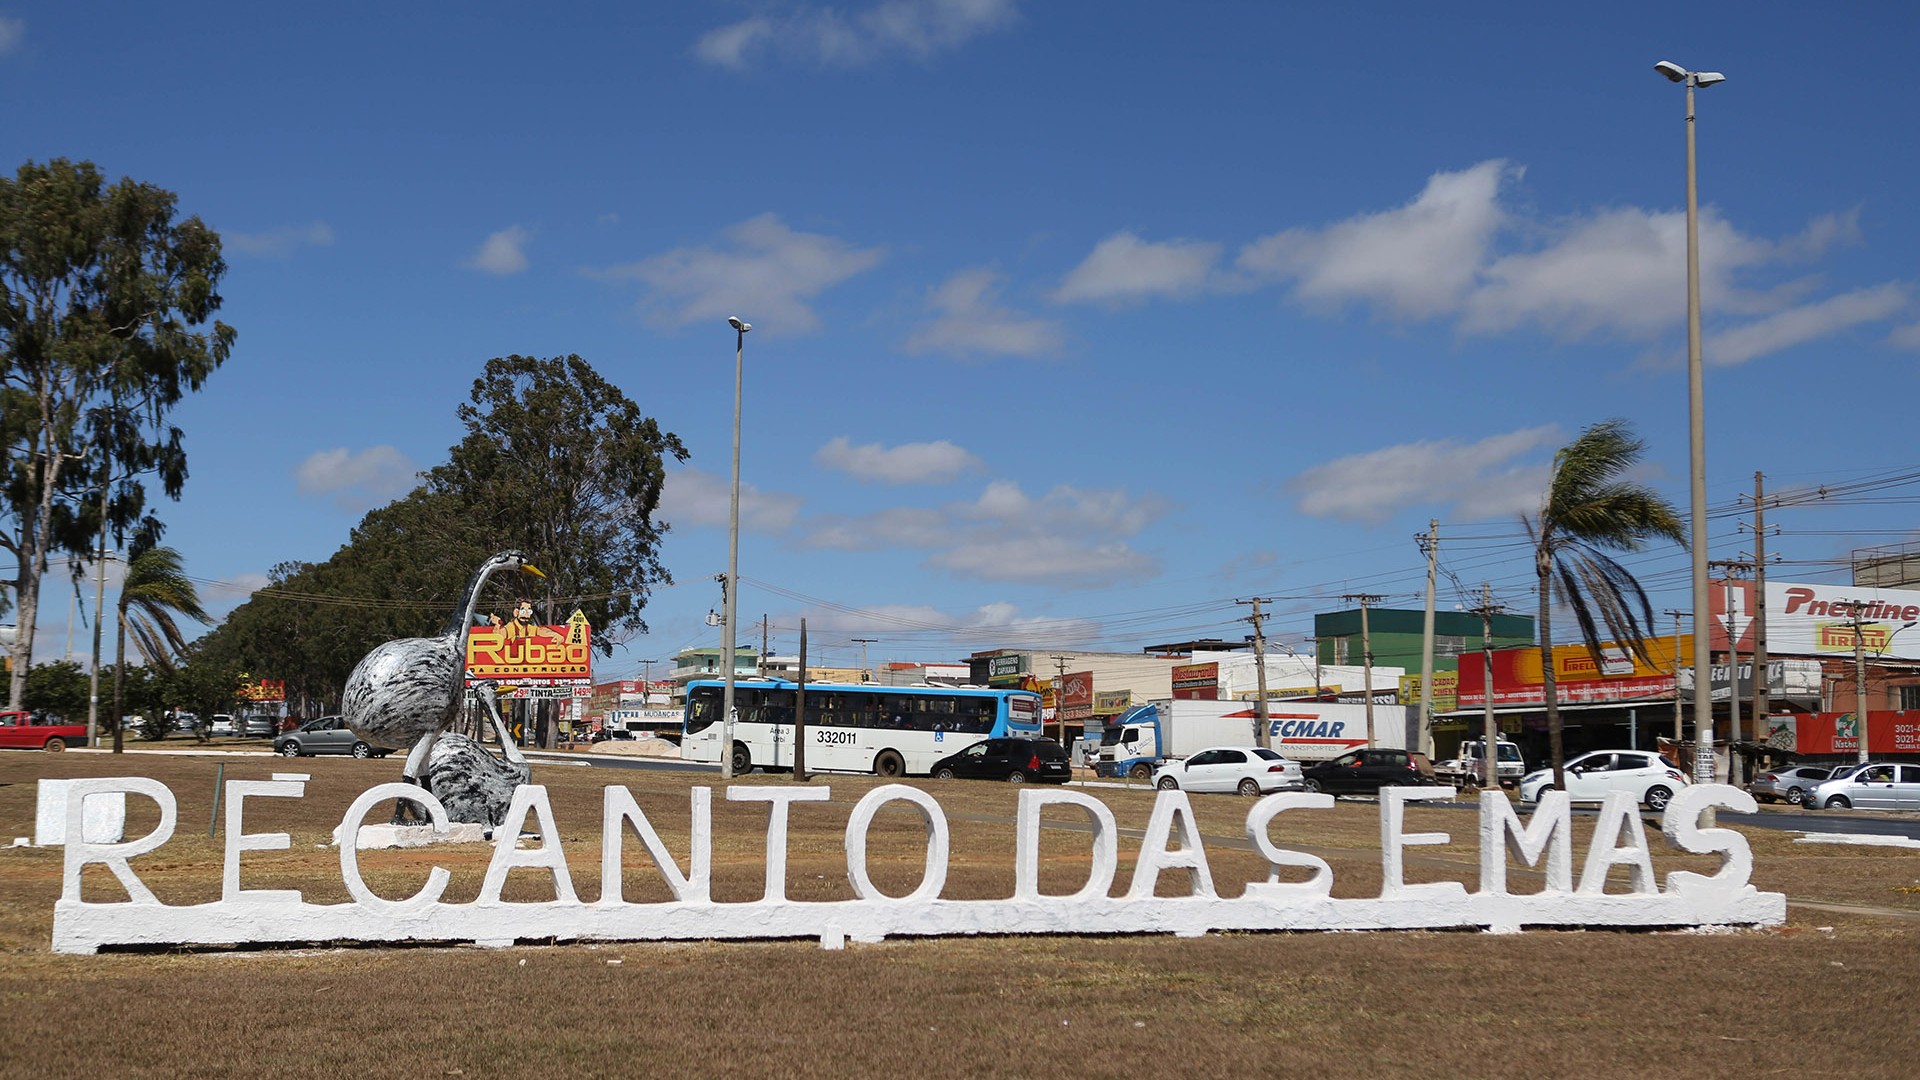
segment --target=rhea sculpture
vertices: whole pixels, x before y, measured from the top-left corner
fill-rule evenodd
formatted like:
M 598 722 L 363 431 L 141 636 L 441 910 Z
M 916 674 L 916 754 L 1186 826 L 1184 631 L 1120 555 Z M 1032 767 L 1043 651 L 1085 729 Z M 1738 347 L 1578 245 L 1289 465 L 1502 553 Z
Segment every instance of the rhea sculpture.
M 373 745 L 410 750 L 401 777 L 406 782 L 428 789 L 428 765 L 435 744 L 450 725 L 459 708 L 465 685 L 466 646 L 483 586 L 496 572 L 512 569 L 538 577 L 546 576 L 515 549 L 498 553 L 482 564 L 471 580 L 445 633 L 434 637 L 398 639 L 381 644 L 368 653 L 349 675 L 342 699 L 342 716 L 357 736 Z M 399 800 L 393 817 L 396 824 L 418 817 L 410 804 Z

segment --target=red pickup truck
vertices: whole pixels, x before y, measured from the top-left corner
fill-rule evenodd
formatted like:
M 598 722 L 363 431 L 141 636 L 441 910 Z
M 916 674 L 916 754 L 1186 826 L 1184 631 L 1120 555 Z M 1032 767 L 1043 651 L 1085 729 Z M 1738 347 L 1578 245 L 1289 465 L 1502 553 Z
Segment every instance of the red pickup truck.
M 55 752 L 62 751 L 70 744 L 84 746 L 87 733 L 86 724 L 73 724 L 50 717 L 34 717 L 31 713 L 15 711 L 0 711 L 0 748 L 42 749 Z

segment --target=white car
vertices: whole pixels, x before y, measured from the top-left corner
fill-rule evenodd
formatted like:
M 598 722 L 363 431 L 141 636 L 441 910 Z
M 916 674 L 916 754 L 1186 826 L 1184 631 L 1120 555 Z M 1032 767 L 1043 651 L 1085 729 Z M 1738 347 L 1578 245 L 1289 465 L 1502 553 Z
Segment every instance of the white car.
M 1153 781 L 1157 789 L 1197 792 L 1237 792 L 1242 795 L 1253 796 L 1284 790 L 1306 790 L 1300 765 L 1273 750 L 1259 747 L 1217 747 L 1200 751 L 1185 759 L 1161 763 L 1154 771 Z
M 1654 812 L 1664 810 L 1671 797 L 1689 782 L 1678 766 L 1653 751 L 1627 750 L 1600 750 L 1581 754 L 1565 763 L 1566 789 L 1573 802 L 1601 802 L 1610 792 L 1623 791 L 1632 794 L 1635 800 Z M 1520 794 L 1523 801 L 1536 802 L 1544 792 L 1555 790 L 1552 769 L 1531 772 L 1521 780 Z
M 234 717 L 230 714 L 214 714 L 209 725 L 209 734 L 213 736 L 233 736 L 239 732 Z

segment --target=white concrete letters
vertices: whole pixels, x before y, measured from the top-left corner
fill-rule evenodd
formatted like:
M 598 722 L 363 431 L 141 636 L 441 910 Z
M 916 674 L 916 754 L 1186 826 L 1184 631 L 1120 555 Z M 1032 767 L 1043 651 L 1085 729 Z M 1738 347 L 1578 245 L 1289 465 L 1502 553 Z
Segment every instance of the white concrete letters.
M 602 885 L 601 904 L 623 904 L 621 858 L 624 825 L 632 825 L 678 902 L 709 903 L 711 876 L 711 787 L 691 788 L 691 847 L 688 872 L 682 875 L 675 860 L 625 786 L 610 785 L 604 789 L 601 876 Z
M 1507 893 L 1507 854 L 1530 866 L 1537 865 L 1545 854 L 1545 892 L 1572 892 L 1572 832 L 1570 795 L 1560 790 L 1545 792 L 1534 810 L 1528 823 L 1523 827 L 1503 790 L 1483 790 L 1480 795 L 1480 850 L 1481 860 L 1480 893 L 1492 895 Z
M 1403 847 L 1421 845 L 1445 845 L 1451 841 L 1447 833 L 1426 833 L 1408 834 L 1403 831 L 1405 803 L 1416 800 L 1452 800 L 1454 793 L 1452 787 L 1386 787 L 1379 791 L 1382 849 L 1382 899 L 1452 899 L 1465 895 L 1465 886 L 1457 882 L 1445 881 L 1408 885 L 1404 880 Z
M 1175 789 L 1160 791 L 1154 805 L 1127 894 L 1128 899 L 1153 898 L 1159 875 L 1164 869 L 1187 869 L 1190 895 L 1212 897 L 1216 895 L 1199 832 L 1193 820 L 1192 808 L 1186 792 Z M 1182 847 L 1172 851 L 1167 846 L 1176 827 Z
M 1268 833 L 1271 820 L 1286 809 L 1331 809 L 1336 803 L 1331 794 L 1282 792 L 1263 797 L 1250 811 L 1246 826 L 1247 837 L 1271 866 L 1266 881 L 1248 883 L 1247 895 L 1271 898 L 1284 898 L 1290 895 L 1327 897 L 1331 894 L 1332 870 L 1324 860 L 1309 854 L 1284 850 L 1274 845 Z M 1315 872 L 1304 882 L 1280 882 L 1279 867 L 1307 867 Z
M 1117 871 L 1118 851 L 1117 827 L 1111 810 L 1102 802 L 1081 792 L 1062 789 L 1040 790 L 1029 787 L 1020 790 L 1017 813 L 1014 899 L 1041 900 L 1039 885 L 1039 840 L 1042 811 L 1048 805 L 1070 805 L 1086 811 L 1092 825 L 1092 858 L 1088 882 L 1065 900 L 1085 900 L 1109 895 Z
M 271 902 L 276 901 L 299 901 L 302 895 L 296 890 L 242 890 L 240 886 L 240 852 L 250 850 L 287 850 L 291 844 L 290 835 L 285 833 L 248 834 L 243 832 L 244 800 L 250 796 L 299 798 L 304 795 L 304 782 L 275 780 L 261 781 L 233 780 L 225 784 L 227 801 L 226 810 L 222 900 L 229 901 Z
M 1629 793 L 1616 791 L 1608 793 L 1599 813 L 1578 889 L 1581 894 L 1603 894 L 1611 866 L 1622 865 L 1629 869 L 1629 883 L 1632 894 L 1649 894 L 1657 891 L 1646 834 L 1640 818 L 1637 805 Z M 1621 832 L 1626 832 L 1626 845 L 1621 844 Z
M 902 784 L 889 784 L 873 789 L 855 805 L 846 830 L 845 848 L 847 855 L 849 880 L 858 898 L 920 902 L 937 899 L 945 883 L 949 864 L 950 832 L 944 813 L 932 796 L 917 788 Z M 926 862 L 921 886 L 903 897 L 891 898 L 877 889 L 868 874 L 866 854 L 867 832 L 880 807 L 894 801 L 907 802 L 919 812 L 927 833 Z
M 357 832 L 368 812 L 375 806 L 391 800 L 406 799 L 422 807 L 426 811 L 435 833 L 446 833 L 450 823 L 444 807 L 425 789 L 406 782 L 390 782 L 378 785 L 361 794 L 349 807 L 336 834 L 339 848 L 343 882 L 356 903 L 375 911 L 391 915 L 415 914 L 437 903 L 450 880 L 450 874 L 442 867 L 433 867 L 423 888 L 412 897 L 401 901 L 390 901 L 380 897 L 367 887 L 359 872 Z M 237 818 L 230 827 L 237 829 Z
M 369 811 L 399 797 L 423 807 L 435 833 L 448 830 L 446 811 L 430 793 L 408 783 L 380 784 L 353 801 L 337 833 L 347 903 L 309 904 L 295 891 L 240 888 L 241 853 L 288 847 L 287 834 L 244 832 L 244 812 L 258 798 L 304 799 L 304 785 L 296 781 L 231 781 L 221 901 L 194 905 L 163 905 L 139 879 L 128 862 L 169 840 L 177 817 L 173 794 L 157 780 L 129 777 L 74 781 L 68 795 L 64 877 L 54 916 L 54 951 L 80 954 L 120 945 L 207 945 L 301 941 L 464 941 L 503 946 L 522 939 L 603 941 L 816 938 L 826 949 L 893 936 L 1110 932 L 1197 935 L 1217 931 L 1469 928 L 1510 931 L 1526 926 L 1646 927 L 1784 922 L 1785 897 L 1750 886 L 1751 850 L 1732 830 L 1700 828 L 1700 816 L 1712 806 L 1751 811 L 1752 798 L 1725 784 L 1688 787 L 1672 800 L 1661 826 L 1667 842 L 1685 852 L 1720 856 L 1717 874 L 1673 872 L 1659 890 L 1638 808 L 1622 796 L 1602 807 L 1577 889 L 1571 887 L 1572 842 L 1568 803 L 1556 793 L 1524 825 L 1503 794 L 1485 792 L 1479 807 L 1480 889 L 1472 894 L 1457 882 L 1405 883 L 1404 848 L 1449 842 L 1445 833 L 1405 833 L 1403 812 L 1411 800 L 1448 797 L 1452 792 L 1391 788 L 1381 797 L 1382 889 L 1379 897 L 1334 897 L 1327 862 L 1277 845 L 1267 831 L 1285 809 L 1327 809 L 1330 796 L 1287 792 L 1262 798 L 1247 810 L 1244 832 L 1268 870 L 1232 899 L 1218 895 L 1188 794 L 1158 791 L 1125 893 L 1115 896 L 1119 832 L 1112 809 L 1083 791 L 1019 789 L 1012 897 L 965 900 L 942 898 L 952 844 L 946 817 L 934 797 L 918 787 L 888 783 L 867 793 L 854 807 L 844 835 L 851 900 L 794 901 L 785 896 L 789 804 L 830 799 L 828 787 L 733 785 L 726 799 L 768 802 L 766 888 L 762 899 L 735 903 L 712 902 L 712 789 L 691 789 L 689 860 L 684 874 L 629 790 L 609 785 L 602 800 L 601 899 L 587 904 L 577 898 L 545 788 L 526 784 L 517 788 L 475 901 L 442 903 L 451 874 L 434 866 L 418 894 L 395 901 L 376 896 L 360 877 L 356 835 Z M 888 896 L 872 884 L 866 846 L 875 815 L 894 801 L 909 804 L 928 834 L 921 885 L 903 896 Z M 1091 869 L 1086 885 L 1068 895 L 1040 892 L 1042 813 L 1048 806 L 1073 806 L 1091 820 Z M 147 836 L 122 844 L 86 840 L 81 822 L 88 796 L 150 797 L 160 808 L 160 826 Z M 621 897 L 622 847 L 628 829 L 639 837 L 673 894 L 670 902 L 630 903 Z M 506 877 L 515 868 L 547 870 L 557 898 L 542 903 L 502 900 Z M 87 902 L 81 898 L 81 874 L 88 864 L 103 864 L 127 890 L 126 902 Z M 1545 891 L 1512 896 L 1506 889 L 1506 859 L 1544 866 Z M 1185 895 L 1155 896 L 1160 874 L 1185 870 Z M 1606 893 L 1606 875 L 1617 864 L 1630 869 L 1630 893 Z M 522 850 L 519 833 L 532 817 L 539 844 Z M 1281 882 L 1286 866 L 1313 871 L 1306 882 Z
M 803 801 L 828 801 L 831 789 L 763 786 L 731 786 L 726 791 L 727 801 L 765 801 L 771 804 L 766 850 L 765 900 L 785 900 L 787 838 L 790 804 Z
M 483 880 L 477 903 L 499 903 L 508 873 L 515 868 L 547 869 L 552 875 L 556 898 L 554 903 L 574 904 L 578 902 L 553 818 L 546 788 L 540 785 L 521 785 L 516 787 L 502 824 L 495 831 L 495 850 Z M 529 811 L 537 816 L 541 843 L 539 847 L 523 850 L 517 844 Z

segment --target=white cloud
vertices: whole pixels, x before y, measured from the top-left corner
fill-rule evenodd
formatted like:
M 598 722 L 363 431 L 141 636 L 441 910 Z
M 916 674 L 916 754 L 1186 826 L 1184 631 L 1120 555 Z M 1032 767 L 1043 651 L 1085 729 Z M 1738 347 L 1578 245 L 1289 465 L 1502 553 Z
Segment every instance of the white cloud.
M 25 20 L 6 16 L 0 16 L 0 55 L 14 52 L 24 41 L 26 26 Z
M 281 259 L 289 257 L 296 249 L 309 246 L 320 247 L 332 246 L 335 238 L 333 231 L 326 223 L 317 221 L 305 226 L 285 226 L 258 233 L 228 231 L 221 235 L 223 247 L 243 255 Z
M 1788 309 L 1747 324 L 1712 335 L 1703 343 L 1702 360 L 1713 365 L 1733 365 L 1813 340 L 1820 339 L 1861 324 L 1884 321 L 1908 306 L 1908 288 L 1896 282 L 1853 291 Z
M 1072 270 L 1051 297 L 1058 303 L 1087 302 L 1122 304 L 1156 296 L 1177 297 L 1198 291 L 1206 284 L 1223 246 L 1217 243 L 1182 240 L 1156 243 L 1146 242 L 1130 232 L 1121 232 L 1100 242 L 1083 262 Z
M 852 68 L 900 55 L 923 59 L 958 47 L 978 36 L 1011 25 L 1017 18 L 1014 0 L 886 0 L 859 12 L 845 13 L 834 7 L 803 5 L 784 16 L 759 15 L 709 31 L 695 42 L 694 55 L 715 66 L 741 70 L 770 52 L 822 66 Z
M 991 482 L 978 498 L 934 508 L 895 508 L 857 517 L 822 517 L 803 523 L 801 543 L 809 547 L 851 551 L 878 551 L 904 548 L 929 551 L 926 564 L 970 578 L 1001 582 L 1042 582 L 1069 587 L 1098 587 L 1151 576 L 1160 568 L 1157 559 L 1132 547 L 1129 540 L 1167 512 L 1166 503 L 1152 496 L 1136 499 L 1120 491 L 1093 491 L 1060 486 L 1039 497 L 1030 496 L 1011 480 Z
M 905 444 L 889 448 L 876 443 L 854 446 L 846 436 L 837 436 L 815 454 L 815 463 L 845 472 L 864 482 L 877 482 L 896 485 L 946 483 L 965 473 L 981 470 L 985 465 L 977 456 L 948 441 Z
M 730 478 L 695 468 L 680 468 L 667 472 L 656 517 L 672 525 L 726 527 L 730 519 Z M 802 500 L 795 495 L 762 491 L 750 483 L 742 482 L 740 494 L 740 518 L 742 530 L 777 535 L 789 532 L 798 516 Z
M 1493 436 L 1465 445 L 1450 439 L 1419 441 L 1348 456 L 1306 470 L 1289 482 L 1289 489 L 1297 493 L 1301 511 L 1309 515 L 1378 523 L 1409 506 L 1448 503 L 1461 518 L 1482 519 L 1536 511 L 1548 476 L 1548 464 L 1517 464 L 1515 460 L 1558 443 L 1562 435 L 1556 426 L 1548 425 Z
M 517 224 L 490 234 L 465 265 L 470 268 L 498 276 L 506 276 L 522 272 L 528 267 L 528 261 L 523 249 L 530 238 L 529 231 Z
M 704 320 L 720 321 L 737 313 L 760 329 L 799 334 L 817 327 L 818 319 L 808 302 L 827 289 L 878 264 L 884 256 L 884 248 L 860 249 L 831 236 L 794 231 L 769 212 L 725 229 L 725 246 L 682 248 L 604 272 L 603 277 L 640 280 L 650 291 L 641 304 L 650 317 L 669 325 L 683 325 Z
M 406 454 L 389 445 L 380 445 L 356 452 L 341 447 L 309 455 L 295 470 L 298 493 L 310 496 L 332 495 L 336 507 L 349 512 L 368 509 L 404 495 L 416 486 L 419 467 Z
M 1310 302 L 1340 305 L 1363 300 L 1403 318 L 1424 318 L 1456 311 L 1475 284 L 1476 273 L 1504 216 L 1496 201 L 1502 181 L 1521 171 L 1495 159 L 1459 172 L 1435 173 L 1412 203 L 1392 210 L 1360 215 L 1320 229 L 1293 228 L 1252 242 L 1238 255 L 1237 266 L 1257 278 L 1293 280 L 1295 296 Z
M 940 352 L 955 355 L 1005 355 L 1031 357 L 1048 355 L 1058 351 L 1065 336 L 1056 322 L 1028 316 L 997 305 L 999 276 L 990 270 L 982 268 L 957 273 L 932 293 L 927 305 L 939 315 L 915 332 L 903 346 L 908 353 Z

